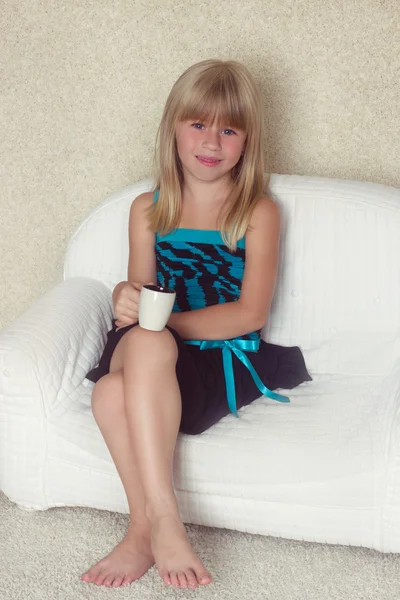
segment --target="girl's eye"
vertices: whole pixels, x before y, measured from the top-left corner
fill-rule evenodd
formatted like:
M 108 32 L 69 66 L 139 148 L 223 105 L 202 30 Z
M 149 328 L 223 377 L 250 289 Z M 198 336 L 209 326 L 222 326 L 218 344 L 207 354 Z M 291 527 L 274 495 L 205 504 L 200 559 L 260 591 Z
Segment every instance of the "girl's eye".
M 222 133 L 227 136 L 236 135 L 236 132 L 233 130 L 229 128 L 227 128 L 222 130 Z M 196 123 L 192 123 L 192 127 L 196 129 L 201 130 L 205 127 L 203 123 L 199 122 L 194 122 Z

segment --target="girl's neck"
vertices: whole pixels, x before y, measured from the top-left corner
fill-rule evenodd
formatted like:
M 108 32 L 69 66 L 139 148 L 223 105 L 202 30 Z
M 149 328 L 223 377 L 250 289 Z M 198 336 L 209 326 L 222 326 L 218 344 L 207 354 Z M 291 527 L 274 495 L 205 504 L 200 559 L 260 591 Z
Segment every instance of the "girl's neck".
M 219 180 L 214 182 L 206 182 L 188 178 L 186 178 L 183 187 L 182 193 L 183 203 L 197 204 L 200 203 L 204 206 L 221 206 L 227 199 L 232 189 L 232 179 Z
M 221 180 L 213 182 L 194 181 L 190 179 L 185 181 L 183 189 L 183 202 L 180 223 L 179 227 L 184 228 L 215 230 L 219 228 L 219 220 L 226 210 L 227 205 L 225 204 L 232 188 L 232 182 L 230 178 L 228 181 Z

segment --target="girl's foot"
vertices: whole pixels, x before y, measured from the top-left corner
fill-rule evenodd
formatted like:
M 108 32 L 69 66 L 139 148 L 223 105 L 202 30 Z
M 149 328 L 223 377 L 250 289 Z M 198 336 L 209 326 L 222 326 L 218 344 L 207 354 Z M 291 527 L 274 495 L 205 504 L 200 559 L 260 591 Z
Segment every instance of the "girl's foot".
M 112 552 L 102 559 L 81 576 L 82 580 L 88 583 L 93 583 L 97 585 L 103 585 L 107 587 L 117 587 L 129 584 L 143 576 L 155 563 L 151 550 L 150 535 L 150 530 L 146 531 L 138 531 L 137 528 L 130 526 L 124 539 L 116 546 Z
M 151 546 L 159 573 L 165 584 L 180 588 L 187 588 L 196 589 L 199 585 L 206 585 L 211 583 L 212 578 L 205 568 L 203 564 L 192 548 L 188 539 L 184 525 L 179 518 L 173 515 L 168 515 L 157 518 L 152 521 L 151 538 Z

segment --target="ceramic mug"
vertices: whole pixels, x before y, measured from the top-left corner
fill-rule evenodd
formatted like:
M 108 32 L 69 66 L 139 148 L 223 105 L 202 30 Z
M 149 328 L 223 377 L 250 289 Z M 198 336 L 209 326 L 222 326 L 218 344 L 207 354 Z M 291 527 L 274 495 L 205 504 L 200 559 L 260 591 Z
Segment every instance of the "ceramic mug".
M 139 316 L 138 318 L 139 324 L 142 328 L 154 331 L 160 331 L 164 329 L 172 311 L 176 295 L 174 291 L 168 288 L 155 285 L 143 285 L 140 292 L 139 305 Z

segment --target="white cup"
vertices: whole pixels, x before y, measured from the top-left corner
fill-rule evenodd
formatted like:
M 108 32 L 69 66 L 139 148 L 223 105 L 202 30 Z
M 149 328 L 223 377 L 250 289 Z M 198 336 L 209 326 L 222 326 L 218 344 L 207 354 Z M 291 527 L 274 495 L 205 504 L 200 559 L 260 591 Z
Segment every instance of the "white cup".
M 144 285 L 141 290 L 139 301 L 139 324 L 142 328 L 154 331 L 160 331 L 164 329 L 167 323 L 175 301 L 176 293 L 171 289 L 154 285 Z

